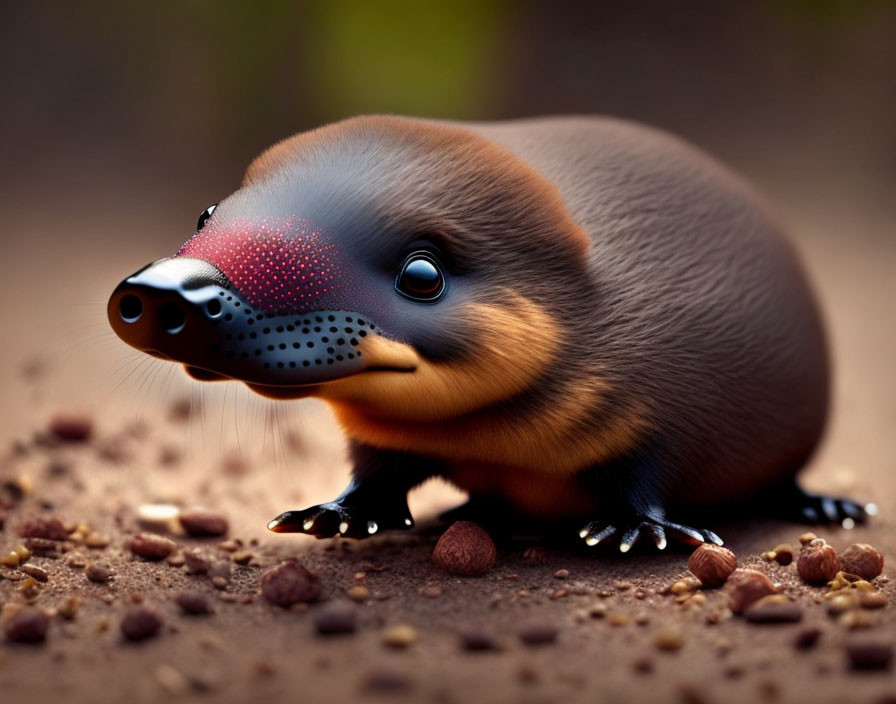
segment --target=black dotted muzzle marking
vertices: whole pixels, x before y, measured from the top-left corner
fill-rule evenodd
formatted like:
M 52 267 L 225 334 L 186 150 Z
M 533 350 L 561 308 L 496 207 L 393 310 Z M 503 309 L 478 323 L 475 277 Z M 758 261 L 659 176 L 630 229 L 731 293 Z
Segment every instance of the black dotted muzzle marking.
M 294 314 L 272 314 L 254 310 L 213 267 L 202 262 L 190 264 L 182 260 L 163 260 L 126 279 L 113 293 L 108 306 L 109 319 L 117 334 L 129 344 L 148 353 L 221 375 L 256 384 L 278 386 L 295 386 L 319 383 L 359 373 L 368 366 L 360 348 L 362 340 L 370 334 L 381 334 L 375 324 L 354 312 L 342 310 L 328 310 Z

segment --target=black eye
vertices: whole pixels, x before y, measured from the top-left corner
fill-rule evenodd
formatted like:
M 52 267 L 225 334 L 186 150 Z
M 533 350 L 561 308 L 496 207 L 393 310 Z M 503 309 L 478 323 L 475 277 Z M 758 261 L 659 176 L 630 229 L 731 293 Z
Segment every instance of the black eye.
M 201 231 L 216 209 L 218 204 L 213 204 L 206 209 L 200 216 L 197 223 L 197 232 Z
M 407 298 L 414 300 L 432 302 L 441 297 L 445 287 L 444 277 L 436 260 L 428 252 L 416 252 L 408 257 L 403 264 L 395 283 L 396 290 Z

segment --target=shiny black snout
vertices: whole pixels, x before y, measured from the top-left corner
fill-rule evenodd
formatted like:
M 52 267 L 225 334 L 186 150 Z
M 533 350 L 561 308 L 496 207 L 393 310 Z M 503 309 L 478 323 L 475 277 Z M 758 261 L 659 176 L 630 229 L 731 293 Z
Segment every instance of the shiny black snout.
M 297 386 L 315 384 L 361 372 L 367 367 L 360 348 L 360 341 L 369 334 L 379 334 L 375 325 L 354 313 L 345 311 L 317 311 L 298 314 L 279 314 L 257 311 L 237 292 L 218 269 L 202 260 L 186 257 L 174 257 L 151 264 L 123 281 L 110 296 L 107 310 L 109 321 L 117 335 L 129 345 L 154 356 L 184 364 L 194 377 L 203 379 L 230 378 L 257 384 L 275 386 Z

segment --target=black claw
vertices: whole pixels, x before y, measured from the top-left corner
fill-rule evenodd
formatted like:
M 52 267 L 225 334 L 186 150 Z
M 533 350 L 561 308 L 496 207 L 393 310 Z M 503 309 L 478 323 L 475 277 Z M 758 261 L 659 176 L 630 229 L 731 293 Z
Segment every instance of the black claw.
M 665 520 L 660 511 L 654 510 L 634 516 L 621 524 L 601 522 L 590 522 L 580 533 L 586 544 L 593 547 L 618 533 L 622 535 L 619 540 L 619 548 L 621 552 L 628 552 L 645 534 L 649 534 L 657 549 L 662 550 L 667 546 L 667 532 L 671 531 L 680 542 L 689 544 L 709 542 L 721 545 L 722 541 L 714 532 L 707 530 L 698 530 Z

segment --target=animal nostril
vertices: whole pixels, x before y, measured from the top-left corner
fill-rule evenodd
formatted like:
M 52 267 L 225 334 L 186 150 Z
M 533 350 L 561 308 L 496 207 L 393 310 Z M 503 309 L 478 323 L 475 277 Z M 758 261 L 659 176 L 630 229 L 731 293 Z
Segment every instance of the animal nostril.
M 161 324 L 166 330 L 170 334 L 178 333 L 183 328 L 186 321 L 186 314 L 183 308 L 174 302 L 165 302 L 158 308 L 158 318 Z
M 143 312 L 143 306 L 141 301 L 136 295 L 128 294 L 121 299 L 119 306 L 120 317 L 126 322 L 132 323 L 137 321 Z
M 207 303 L 206 308 L 210 316 L 215 317 L 219 316 L 222 311 L 222 305 L 218 299 L 212 299 Z

